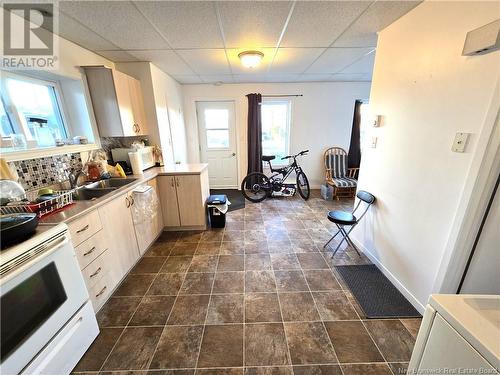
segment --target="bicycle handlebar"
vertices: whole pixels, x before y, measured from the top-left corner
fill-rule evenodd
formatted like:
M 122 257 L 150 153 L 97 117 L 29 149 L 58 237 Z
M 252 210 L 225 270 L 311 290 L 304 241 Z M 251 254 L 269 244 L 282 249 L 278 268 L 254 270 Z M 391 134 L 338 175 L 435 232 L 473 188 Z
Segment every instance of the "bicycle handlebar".
M 301 156 L 306 154 L 310 151 L 308 150 L 304 150 L 295 155 L 289 155 L 281 158 L 281 160 L 284 160 L 292 158 L 296 158 L 297 156 Z

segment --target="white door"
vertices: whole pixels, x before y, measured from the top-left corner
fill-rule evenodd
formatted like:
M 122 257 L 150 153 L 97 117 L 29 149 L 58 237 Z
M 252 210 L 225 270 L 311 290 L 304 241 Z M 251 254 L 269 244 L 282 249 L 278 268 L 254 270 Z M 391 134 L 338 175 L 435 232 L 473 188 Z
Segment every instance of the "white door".
M 230 101 L 219 101 L 217 102 L 197 102 L 197 111 L 200 145 L 200 157 L 202 162 L 209 164 L 208 171 L 210 188 L 237 188 L 237 156 L 235 126 L 235 115 L 234 102 Z

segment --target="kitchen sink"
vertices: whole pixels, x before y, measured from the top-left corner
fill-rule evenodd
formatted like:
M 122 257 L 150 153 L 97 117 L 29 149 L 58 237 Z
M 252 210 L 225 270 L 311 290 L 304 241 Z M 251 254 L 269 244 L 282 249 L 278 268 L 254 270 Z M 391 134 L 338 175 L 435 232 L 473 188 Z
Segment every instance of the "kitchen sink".
M 137 179 L 125 179 L 116 178 L 112 179 L 103 180 L 91 183 L 80 187 L 74 192 L 73 197 L 74 200 L 90 200 L 99 198 L 111 192 L 116 190 L 121 187 L 125 186 L 135 181 Z
M 118 188 L 106 188 L 94 189 L 80 188 L 76 190 L 75 190 L 73 194 L 73 200 L 81 201 L 84 200 L 90 200 L 99 198 L 111 192 L 116 190 Z
M 114 178 L 110 179 L 102 180 L 95 182 L 91 183 L 84 186 L 84 189 L 100 189 L 115 188 L 119 188 L 127 185 L 137 180 L 135 179 L 127 179 Z

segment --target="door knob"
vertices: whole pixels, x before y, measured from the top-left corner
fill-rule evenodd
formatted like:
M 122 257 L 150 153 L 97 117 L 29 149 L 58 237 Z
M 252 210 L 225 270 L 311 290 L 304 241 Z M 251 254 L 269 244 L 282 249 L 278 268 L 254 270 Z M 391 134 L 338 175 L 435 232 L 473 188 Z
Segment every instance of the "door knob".
M 232 155 L 233 157 L 236 156 L 236 153 L 233 152 Z

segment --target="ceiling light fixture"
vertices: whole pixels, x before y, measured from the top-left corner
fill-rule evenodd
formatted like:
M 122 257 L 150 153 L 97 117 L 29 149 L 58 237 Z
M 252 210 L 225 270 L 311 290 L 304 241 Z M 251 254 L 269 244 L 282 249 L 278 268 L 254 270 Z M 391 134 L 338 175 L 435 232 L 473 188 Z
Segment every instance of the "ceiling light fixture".
M 264 55 L 262 52 L 258 51 L 245 51 L 240 53 L 239 52 L 238 56 L 240 59 L 243 66 L 247 68 L 256 68 L 260 63 Z

